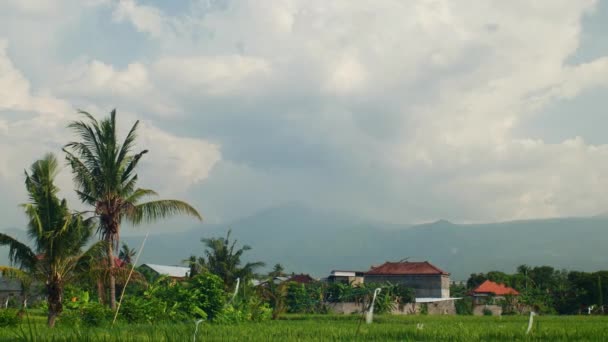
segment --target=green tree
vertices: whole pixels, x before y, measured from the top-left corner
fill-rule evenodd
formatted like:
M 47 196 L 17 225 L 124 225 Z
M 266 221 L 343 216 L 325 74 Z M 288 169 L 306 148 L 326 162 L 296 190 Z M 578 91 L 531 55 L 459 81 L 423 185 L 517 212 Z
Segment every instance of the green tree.
M 31 175 L 26 172 L 25 184 L 29 197 L 29 202 L 22 205 L 29 219 L 27 230 L 28 235 L 35 246 L 31 247 L 5 234 L 0 234 L 0 245 L 9 246 L 9 260 L 19 267 L 11 270 L 5 267 L 3 269 L 23 278 L 28 277 L 42 281 L 46 284 L 48 308 L 48 327 L 54 327 L 57 316 L 63 311 L 62 301 L 64 286 L 76 276 L 76 272 L 86 257 L 92 257 L 103 249 L 103 243 L 94 244 L 85 254 L 82 250 L 93 233 L 93 226 L 90 220 L 83 220 L 81 216 L 70 214 L 65 199 L 61 200 L 57 197 L 58 189 L 53 182 L 58 172 L 58 163 L 54 155 L 48 154 L 43 159 L 36 162 L 31 166 Z
M 133 260 L 133 259 L 136 255 L 136 250 L 134 249 L 129 248 L 128 244 L 123 242 L 122 245 L 121 249 L 119 253 L 119 259 L 127 264 L 132 264 Z
M 189 277 L 192 278 L 199 274 L 203 273 L 208 271 L 205 260 L 203 257 L 198 257 L 192 254 L 189 258 L 182 260 L 182 263 L 185 263 L 190 269 L 189 273 Z
M 186 214 L 202 220 L 197 210 L 185 202 L 174 200 L 158 200 L 141 203 L 144 198 L 158 195 L 154 190 L 137 188 L 138 175 L 134 172 L 140 160 L 149 150 L 133 153 L 139 121 L 135 122 L 121 144 L 117 135 L 116 112 L 114 109 L 108 118 L 99 121 L 87 112 L 79 111 L 85 118 L 81 121 L 74 121 L 68 126 L 80 140 L 71 142 L 64 147 L 72 171 L 77 193 L 82 202 L 94 208 L 93 212 L 99 221 L 98 231 L 108 247 L 106 252 L 109 268 L 110 308 L 116 309 L 116 280 L 112 271 L 115 266 L 114 252 L 119 246 L 121 224 L 124 219 L 135 225 L 145 222 L 153 222 L 159 219 L 177 214 Z
M 223 281 L 227 291 L 231 290 L 234 286 L 237 278 L 241 279 L 242 282 L 252 278 L 254 270 L 265 265 L 263 262 L 250 262 L 242 265 L 241 256 L 252 247 L 245 245 L 240 248 L 236 249 L 237 240 L 230 242 L 231 231 L 229 229 L 225 238 L 206 238 L 200 239 L 206 247 L 205 254 L 207 267 L 210 272 L 219 276 Z
M 269 274 L 270 277 L 278 277 L 283 276 L 285 275 L 284 268 L 280 263 L 278 263 L 274 265 L 273 269 Z

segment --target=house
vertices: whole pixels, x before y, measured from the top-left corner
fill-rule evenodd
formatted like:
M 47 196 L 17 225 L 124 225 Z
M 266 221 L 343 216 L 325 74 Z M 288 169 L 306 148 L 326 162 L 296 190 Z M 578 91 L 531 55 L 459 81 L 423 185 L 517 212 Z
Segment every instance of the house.
M 503 299 L 507 296 L 518 296 L 520 293 L 516 290 L 503 284 L 498 283 L 488 280 L 487 280 L 481 284 L 469 293 L 473 297 L 473 301 L 475 305 L 483 304 L 487 304 L 489 300 L 499 299 Z
M 22 289 L 21 284 L 18 280 L 5 277 L 0 277 L 0 307 L 3 308 L 7 305 L 10 298 L 19 298 L 22 293 Z
M 269 281 L 271 281 L 275 284 L 279 284 L 293 282 L 301 284 L 308 284 L 313 283 L 319 281 L 307 274 L 293 274 L 290 276 L 276 276 L 269 279 L 263 280 L 252 279 L 252 286 L 258 286 L 268 284 Z
M 383 283 L 388 282 L 394 284 L 401 284 L 414 290 L 416 298 L 450 298 L 450 274 L 426 261 L 421 262 L 398 261 L 400 262 L 386 262 L 379 266 L 372 266 L 370 270 L 364 273 L 364 283 Z
M 330 275 L 327 279 L 328 282 L 333 283 L 340 283 L 354 285 L 358 285 L 364 283 L 364 273 L 356 271 L 348 271 L 332 270 Z
M 308 284 L 313 283 L 318 281 L 310 276 L 311 275 L 305 274 L 296 274 L 298 275 L 293 275 L 286 280 L 288 282 L 293 282 L 301 284 Z
M 190 271 L 190 267 L 173 266 L 169 266 L 153 264 L 144 264 L 140 266 L 149 270 L 159 275 L 167 276 L 174 280 L 183 280 L 189 277 Z

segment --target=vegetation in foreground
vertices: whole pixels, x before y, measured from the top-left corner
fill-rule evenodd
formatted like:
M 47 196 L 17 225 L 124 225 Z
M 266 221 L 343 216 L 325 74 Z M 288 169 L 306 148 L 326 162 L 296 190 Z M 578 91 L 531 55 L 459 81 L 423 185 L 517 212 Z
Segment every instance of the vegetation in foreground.
M 523 316 L 487 317 L 461 316 L 377 316 L 371 326 L 364 323 L 359 327 L 361 315 L 286 315 L 281 320 L 258 323 L 251 322 L 238 324 L 219 324 L 201 323 L 195 338 L 199 341 L 240 341 L 244 340 L 261 341 L 275 340 L 280 341 L 351 341 L 355 340 L 368 341 L 527 341 L 539 340 L 556 341 L 600 341 L 608 339 L 608 316 L 541 316 L 537 317 L 531 333 L 526 335 L 528 320 Z M 48 329 L 43 323 L 45 317 L 30 312 L 28 325 L 26 317 L 20 326 L 0 329 L 0 341 L 38 340 L 43 341 L 185 341 L 194 339 L 195 323 L 182 323 L 147 325 L 120 325 L 113 327 L 75 328 L 59 320 L 57 329 Z

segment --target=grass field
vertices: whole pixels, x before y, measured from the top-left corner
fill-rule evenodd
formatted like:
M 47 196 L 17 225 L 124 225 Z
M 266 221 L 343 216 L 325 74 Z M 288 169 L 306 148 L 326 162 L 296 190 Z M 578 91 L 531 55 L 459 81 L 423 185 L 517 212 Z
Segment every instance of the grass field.
M 362 324 L 357 335 L 357 329 L 359 322 L 359 316 L 315 315 L 290 315 L 281 320 L 261 323 L 246 323 L 234 325 L 201 324 L 197 336 L 197 341 L 349 341 L 357 340 L 366 341 L 558 341 L 608 341 L 608 317 L 594 316 L 572 316 L 568 317 L 546 316 L 536 317 L 533 332 L 529 335 L 524 334 L 528 324 L 527 317 L 519 316 L 497 317 L 447 316 L 377 316 L 373 325 Z M 39 341 L 192 341 L 195 324 L 119 325 L 113 328 L 76 328 L 59 324 L 55 330 L 46 329 L 43 316 L 31 315 L 31 319 L 15 328 L 0 328 L 0 341 L 34 340 Z

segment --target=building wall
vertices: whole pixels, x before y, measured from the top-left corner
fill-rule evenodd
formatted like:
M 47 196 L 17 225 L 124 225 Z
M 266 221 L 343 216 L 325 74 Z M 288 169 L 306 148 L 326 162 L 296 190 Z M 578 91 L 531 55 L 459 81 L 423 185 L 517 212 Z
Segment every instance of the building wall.
M 332 276 L 328 277 L 328 282 L 335 283 L 340 283 L 354 285 L 359 285 L 363 283 L 364 282 L 364 278 L 360 276 L 353 276 L 355 277 L 347 276 Z
M 475 305 L 473 309 L 473 314 L 477 316 L 482 316 L 484 315 L 484 311 L 488 311 L 492 313 L 492 316 L 501 316 L 503 311 L 501 306 L 497 305 Z
M 456 313 L 455 304 L 453 300 L 445 301 L 433 303 L 409 303 L 400 308 L 397 305 L 390 314 L 404 315 L 420 314 L 423 310 L 423 306 L 426 306 L 426 310 L 429 315 L 455 315 Z M 328 303 L 331 312 L 338 314 L 349 314 L 362 313 L 365 309 L 360 303 L 348 302 L 342 303 Z
M 377 275 L 365 275 L 365 283 L 378 283 L 389 282 L 393 284 L 402 284 L 410 288 L 414 289 L 416 298 L 449 298 L 450 294 L 449 290 L 450 286 L 450 278 L 446 275 L 401 275 L 397 276 Z

